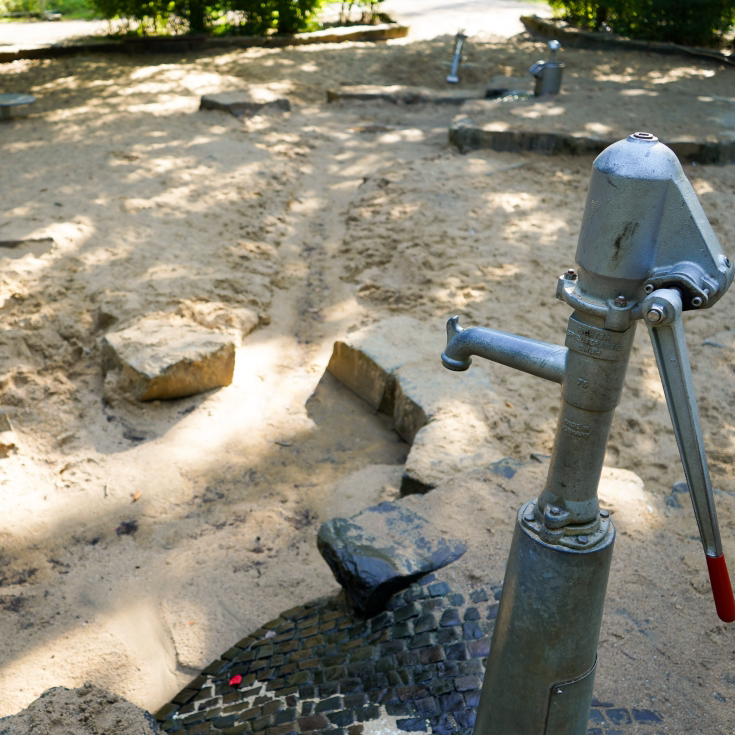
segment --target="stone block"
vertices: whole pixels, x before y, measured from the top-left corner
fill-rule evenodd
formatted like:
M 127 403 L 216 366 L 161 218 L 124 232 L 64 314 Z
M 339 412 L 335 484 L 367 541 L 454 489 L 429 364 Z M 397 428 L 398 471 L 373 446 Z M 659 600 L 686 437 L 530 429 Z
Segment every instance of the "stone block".
M 478 94 L 471 92 L 453 91 L 449 92 L 432 90 L 426 88 L 400 85 L 381 86 L 377 85 L 359 85 L 355 86 L 344 86 L 338 89 L 327 90 L 327 102 L 346 101 L 365 101 L 372 102 L 381 101 L 396 104 L 439 104 L 460 106 L 469 100 L 478 99 Z
M 336 342 L 327 369 L 345 385 L 362 398 L 373 408 L 388 414 L 393 414 L 393 392 L 395 384 L 394 372 L 402 366 L 413 361 L 416 349 L 425 354 L 427 350 L 421 346 L 421 337 L 425 335 L 426 327 L 410 317 L 394 317 L 349 335 L 347 339 Z M 420 335 L 416 334 L 416 327 L 420 328 Z
M 481 369 L 474 368 L 460 376 L 440 367 L 439 356 L 445 345 L 444 331 L 407 316 L 396 316 L 362 329 L 335 343 L 327 370 L 375 409 L 393 416 L 396 430 L 411 446 L 401 487 L 402 494 L 425 492 L 457 473 L 486 466 L 502 457 L 495 446 L 485 418 L 484 407 L 499 402 L 489 380 Z
M 389 598 L 398 591 L 407 587 L 418 578 L 448 564 L 462 556 L 468 547 L 462 542 L 443 538 L 442 533 L 419 515 L 394 503 L 387 502 L 361 512 L 349 519 L 337 518 L 323 524 L 318 535 L 317 544 L 320 552 L 343 588 L 356 611 L 361 614 L 374 615 L 384 608 Z
M 289 98 L 280 97 L 268 89 L 262 88 L 252 88 L 248 90 L 232 91 L 203 95 L 200 102 L 200 109 L 215 109 L 229 112 L 237 117 L 250 117 L 257 115 L 271 114 L 275 112 L 288 112 L 291 108 Z
M 28 116 L 28 106 L 36 101 L 35 96 L 28 94 L 8 93 L 4 93 L 0 95 L 0 120 L 9 120 L 15 118 Z
M 208 329 L 179 316 L 166 315 L 145 317 L 126 329 L 106 334 L 102 342 L 106 394 L 114 395 L 119 392 L 140 401 L 160 400 L 184 397 L 227 385 L 232 382 L 235 360 L 235 345 L 230 335 Z
M 482 404 L 474 406 L 458 402 L 453 405 L 448 405 L 435 413 L 430 422 L 420 429 L 415 438 L 405 465 L 400 494 L 424 493 L 459 473 L 485 467 L 501 459 L 502 455 L 494 443 L 491 430 L 482 413 Z
M 222 302 L 183 300 L 176 310 L 176 314 L 200 325 L 208 329 L 220 331 L 231 336 L 236 344 L 240 345 L 243 339 L 258 326 L 259 318 L 256 313 L 246 307 L 233 307 Z

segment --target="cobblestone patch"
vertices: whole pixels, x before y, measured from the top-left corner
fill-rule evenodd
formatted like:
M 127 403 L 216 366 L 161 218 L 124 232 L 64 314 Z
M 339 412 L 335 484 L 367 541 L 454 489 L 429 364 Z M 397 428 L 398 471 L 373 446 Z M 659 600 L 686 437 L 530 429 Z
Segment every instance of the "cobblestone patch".
M 447 583 L 430 574 L 389 600 L 388 609 L 367 620 L 353 616 L 341 597 L 317 600 L 286 611 L 228 649 L 155 715 L 164 732 L 182 735 L 260 733 L 264 735 L 295 735 L 313 733 L 328 735 L 363 735 L 364 723 L 380 718 L 383 713 L 394 717 L 399 730 L 447 735 L 471 735 L 502 587 L 475 588 L 467 594 L 454 593 Z M 650 735 L 665 735 L 662 715 L 649 709 L 620 707 L 615 703 L 593 700 L 587 735 L 632 735 L 642 724 Z

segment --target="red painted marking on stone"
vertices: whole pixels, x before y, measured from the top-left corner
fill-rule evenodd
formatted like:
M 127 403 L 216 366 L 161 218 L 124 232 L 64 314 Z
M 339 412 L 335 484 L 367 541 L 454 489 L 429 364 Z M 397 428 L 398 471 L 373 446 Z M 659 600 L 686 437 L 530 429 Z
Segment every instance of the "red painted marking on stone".
M 724 555 L 717 556 L 712 556 L 706 555 L 707 564 L 717 613 L 721 620 L 728 623 L 735 622 L 735 601 Z
M 240 675 L 234 675 L 229 681 L 229 686 L 234 687 L 235 687 L 239 686 L 242 682 L 242 676 Z

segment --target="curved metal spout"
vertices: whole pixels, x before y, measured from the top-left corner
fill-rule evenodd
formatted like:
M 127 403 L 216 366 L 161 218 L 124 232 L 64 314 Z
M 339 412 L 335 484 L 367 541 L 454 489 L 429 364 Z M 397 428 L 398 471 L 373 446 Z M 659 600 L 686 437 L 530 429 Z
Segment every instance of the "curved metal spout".
M 447 346 L 441 357 L 443 365 L 450 370 L 459 371 L 467 370 L 471 364 L 471 356 L 476 355 L 557 383 L 563 383 L 566 367 L 568 348 L 539 341 L 482 327 L 472 327 L 465 330 L 459 326 L 459 316 L 454 316 L 447 321 Z

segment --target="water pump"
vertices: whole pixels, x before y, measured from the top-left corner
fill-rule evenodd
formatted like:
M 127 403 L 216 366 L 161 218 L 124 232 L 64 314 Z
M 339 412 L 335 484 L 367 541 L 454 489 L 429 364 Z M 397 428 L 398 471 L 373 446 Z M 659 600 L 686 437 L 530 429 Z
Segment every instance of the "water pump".
M 563 347 L 481 327 L 461 328 L 457 316 L 449 319 L 443 365 L 452 371 L 468 370 L 473 354 L 561 384 L 562 402 L 547 480 L 539 495 L 519 508 L 475 726 L 475 735 L 582 735 L 586 732 L 597 660 L 597 648 L 615 533 L 609 512 L 599 506 L 597 491 L 614 412 L 620 400 L 636 324 L 645 321 L 651 338 L 699 528 L 718 615 L 724 622 L 735 622 L 735 602 L 723 554 L 683 329 L 682 312 L 712 307 L 730 287 L 735 269 L 723 251 L 675 154 L 650 133 L 636 133 L 606 148 L 594 162 L 576 255 L 577 269 L 569 269 L 558 279 L 556 296 L 573 309 Z
M 549 59 L 546 61 L 539 61 L 535 63 L 530 67 L 529 71 L 536 79 L 535 88 L 534 92 L 535 96 L 554 95 L 559 94 L 561 88 L 563 72 L 565 64 L 556 60 L 556 53 L 561 47 L 560 43 L 556 40 L 551 40 L 547 45 L 550 50 Z

